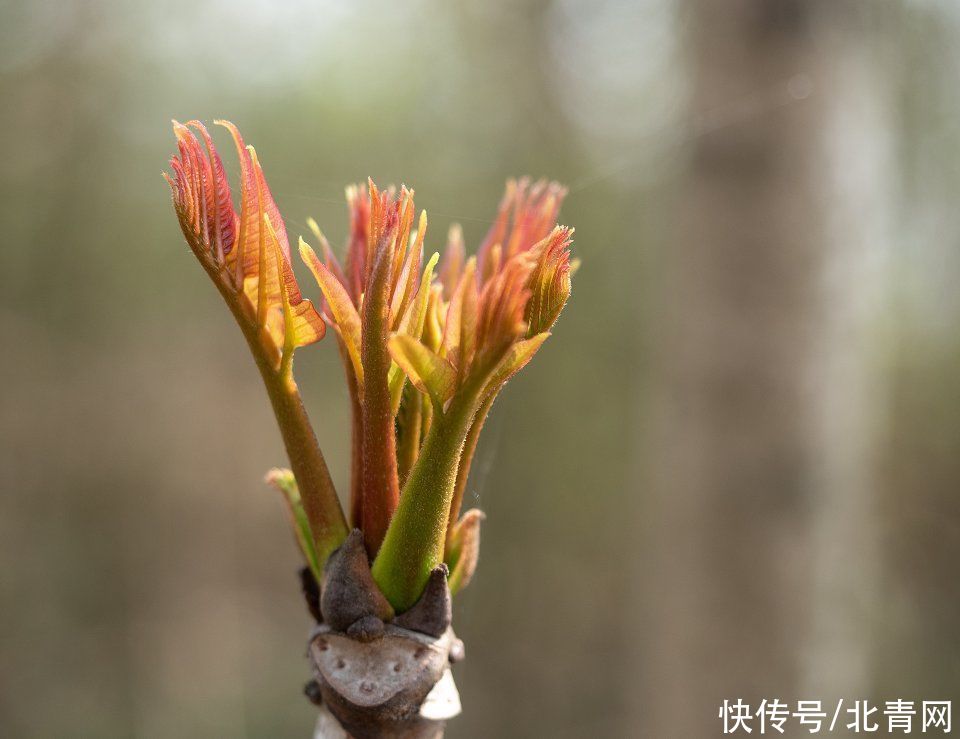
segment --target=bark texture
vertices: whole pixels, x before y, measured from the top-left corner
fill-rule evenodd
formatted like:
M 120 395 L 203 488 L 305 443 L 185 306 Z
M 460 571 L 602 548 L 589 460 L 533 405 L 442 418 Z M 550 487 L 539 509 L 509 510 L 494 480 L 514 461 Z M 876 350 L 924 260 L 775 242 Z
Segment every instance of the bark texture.
M 461 647 L 450 629 L 441 638 L 434 638 L 387 624 L 384 636 L 365 643 L 319 626 L 310 643 L 309 652 L 322 702 L 322 713 L 330 713 L 348 736 L 360 739 L 379 737 L 392 738 L 442 737 L 445 721 L 461 712 L 459 699 L 449 666 L 451 658 Z M 321 714 L 320 723 L 329 726 L 333 724 Z

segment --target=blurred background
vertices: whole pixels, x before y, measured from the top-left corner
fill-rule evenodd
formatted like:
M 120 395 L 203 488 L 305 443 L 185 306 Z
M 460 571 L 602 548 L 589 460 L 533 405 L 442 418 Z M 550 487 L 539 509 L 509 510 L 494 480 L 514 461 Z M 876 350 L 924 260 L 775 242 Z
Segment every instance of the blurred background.
M 230 118 L 256 146 L 292 236 L 313 216 L 336 244 L 347 234 L 343 185 L 366 178 L 411 185 L 430 216 L 428 246 L 438 248 L 455 220 L 478 245 L 509 175 L 549 176 L 571 187 L 561 220 L 574 226 L 582 268 L 554 338 L 499 399 L 482 440 L 467 498 L 488 513 L 478 576 L 454 607 L 469 658 L 455 672 L 465 704 L 448 737 L 707 737 L 719 735 L 722 699 L 960 699 L 960 127 L 960 6 L 951 0 L 555 0 L 414 2 L 4 0 L 0 5 L 0 113 L 4 152 L 0 178 L 0 344 L 0 735 L 7 737 L 306 737 L 316 713 L 304 698 L 306 616 L 295 577 L 298 559 L 280 502 L 260 481 L 266 469 L 286 461 L 263 390 L 237 328 L 183 242 L 161 173 L 175 147 L 169 120 Z M 346 488 L 348 410 L 339 359 L 330 341 L 297 353 L 298 378 L 341 491 Z M 230 173 L 238 169 L 221 132 Z

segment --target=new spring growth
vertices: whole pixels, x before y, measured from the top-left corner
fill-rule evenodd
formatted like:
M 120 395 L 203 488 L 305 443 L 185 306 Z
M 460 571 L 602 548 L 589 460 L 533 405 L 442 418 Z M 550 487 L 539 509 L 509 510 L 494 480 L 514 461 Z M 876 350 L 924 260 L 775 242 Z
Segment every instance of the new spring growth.
M 415 208 L 413 189 L 379 189 L 374 183 L 346 188 L 351 227 L 341 262 L 314 221 L 308 221 L 312 245 L 301 236 L 298 252 L 320 287 L 316 304 L 303 296 L 293 270 L 287 233 L 256 154 L 232 124 L 218 121 L 232 135 L 240 162 L 240 213 L 236 212 L 220 155 L 203 123 L 173 124 L 180 154 L 171 158 L 173 203 L 188 244 L 219 290 L 240 327 L 264 381 L 293 470 L 273 470 L 267 479 L 282 493 L 300 549 L 319 582 L 328 555 L 344 541 L 349 528 L 292 375 L 294 350 L 322 339 L 331 326 L 343 363 L 352 413 L 349 525 L 361 530 L 375 582 L 398 613 L 415 604 L 434 569 L 445 561 L 449 569 L 453 593 L 468 584 L 477 564 L 481 511 L 459 512 L 478 438 L 493 401 L 505 384 L 542 346 L 570 294 L 572 229 L 555 224 L 565 190 L 553 182 L 509 181 L 492 227 L 475 255 L 467 258 L 460 227 L 451 227 L 444 254 L 425 255 L 429 219 Z

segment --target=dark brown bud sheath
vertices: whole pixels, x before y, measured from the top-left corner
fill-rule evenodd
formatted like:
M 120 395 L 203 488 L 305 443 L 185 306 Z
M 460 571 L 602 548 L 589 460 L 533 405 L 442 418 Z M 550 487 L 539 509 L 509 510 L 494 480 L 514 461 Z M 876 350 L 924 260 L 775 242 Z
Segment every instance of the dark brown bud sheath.
M 433 570 L 423 594 L 418 602 L 410 609 L 397 617 L 393 623 L 398 626 L 439 638 L 450 627 L 452 620 L 452 606 L 450 590 L 447 584 L 448 572 L 447 564 L 442 564 Z
M 323 622 L 335 630 L 346 632 L 354 623 L 364 619 L 374 618 L 388 622 L 393 616 L 393 609 L 373 581 L 362 533 L 359 529 L 353 529 L 341 546 L 331 554 L 325 570 L 320 604 Z

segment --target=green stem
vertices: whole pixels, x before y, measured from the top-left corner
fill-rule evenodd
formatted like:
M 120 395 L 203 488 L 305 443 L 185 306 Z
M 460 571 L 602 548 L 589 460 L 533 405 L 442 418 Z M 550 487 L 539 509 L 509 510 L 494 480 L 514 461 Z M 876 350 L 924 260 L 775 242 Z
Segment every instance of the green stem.
M 479 437 L 496 395 L 494 392 L 482 404 L 471 424 L 457 471 L 457 477 L 447 525 L 447 544 L 450 545 L 455 526 L 459 515 L 472 462 L 477 445 Z
M 322 581 L 322 571 L 317 554 L 312 532 L 294 476 L 290 470 L 280 469 L 273 469 L 265 478 L 267 482 L 277 488 L 284 498 L 296 540 L 318 584 Z
M 309 521 L 316 548 L 319 567 L 323 568 L 329 555 L 343 542 L 349 532 L 329 471 L 302 402 L 297 386 L 291 375 L 283 377 L 264 367 L 258 361 L 294 476 L 298 485 L 305 512 Z
M 397 508 L 372 567 L 373 579 L 396 610 L 401 612 L 413 606 L 422 593 L 430 574 L 443 560 L 447 523 L 457 475 L 458 464 L 471 423 L 477 412 L 477 401 L 474 395 L 467 394 L 455 399 L 445 414 L 436 413 L 418 458 L 406 482 Z
M 416 461 L 422 441 L 422 418 L 423 396 L 408 382 L 403 388 L 400 407 L 396 420 L 398 438 L 397 446 L 398 475 L 400 484 L 404 485 L 408 476 Z
M 333 482 L 292 374 L 292 362 L 288 360 L 277 367 L 270 357 L 262 329 L 255 322 L 254 316 L 245 311 L 232 285 L 231 276 L 209 261 L 201 260 L 237 321 L 247 342 L 264 382 L 278 425 L 309 523 L 316 548 L 319 566 L 321 571 L 330 553 L 342 543 L 349 531 Z

